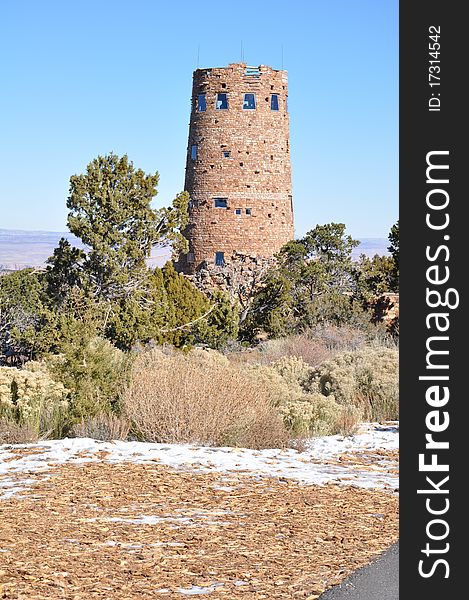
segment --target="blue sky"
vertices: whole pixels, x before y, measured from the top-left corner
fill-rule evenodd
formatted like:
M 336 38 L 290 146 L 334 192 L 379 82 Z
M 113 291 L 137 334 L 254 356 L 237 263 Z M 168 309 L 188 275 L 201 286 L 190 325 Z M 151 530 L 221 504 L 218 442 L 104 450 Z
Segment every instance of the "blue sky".
M 192 76 L 199 48 L 199 67 L 221 66 L 240 61 L 242 41 L 245 63 L 283 68 L 289 71 L 289 101 L 296 236 L 300 236 L 319 223 L 343 222 L 354 237 L 386 237 L 398 214 L 398 0 L 272 0 L 263 3 L 201 0 L 165 2 L 146 0 L 60 0 L 0 0 L 0 228 L 65 231 L 69 176 L 83 172 L 92 158 L 110 151 L 128 155 L 137 167 L 160 174 L 159 193 L 153 205 L 167 205 L 183 187 Z

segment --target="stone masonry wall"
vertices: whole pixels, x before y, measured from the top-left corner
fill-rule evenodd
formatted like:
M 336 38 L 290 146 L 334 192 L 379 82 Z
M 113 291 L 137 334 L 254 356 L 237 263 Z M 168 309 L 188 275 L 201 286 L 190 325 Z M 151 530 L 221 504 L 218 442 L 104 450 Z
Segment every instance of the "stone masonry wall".
M 189 254 L 181 258 L 175 267 L 188 274 L 195 272 L 203 262 L 214 263 L 216 252 L 224 253 L 225 262 L 235 253 L 270 257 L 294 236 L 289 138 L 289 118 L 287 110 L 288 85 L 286 71 L 274 70 L 266 66 L 252 68 L 242 64 L 231 64 L 225 68 L 201 69 L 195 71 L 193 78 L 192 103 L 187 155 L 185 189 L 191 196 L 190 221 L 185 233 L 189 241 Z M 243 109 L 244 93 L 255 94 L 256 109 Z M 227 94 L 228 109 L 216 109 L 218 93 Z M 227 208 L 215 208 L 215 198 L 227 199 Z M 271 110 L 272 93 L 278 96 L 278 110 Z M 205 110 L 199 110 L 199 94 L 205 94 Z

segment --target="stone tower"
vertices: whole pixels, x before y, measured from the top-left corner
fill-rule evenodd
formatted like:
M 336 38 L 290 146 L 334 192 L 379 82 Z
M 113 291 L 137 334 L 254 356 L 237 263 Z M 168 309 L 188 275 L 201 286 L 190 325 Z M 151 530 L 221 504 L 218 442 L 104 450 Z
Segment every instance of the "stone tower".
M 294 236 L 290 159 L 287 72 L 266 66 L 250 67 L 245 64 L 231 64 L 224 68 L 199 69 L 194 72 L 185 182 L 185 190 L 190 193 L 189 224 L 184 234 L 189 242 L 189 253 L 180 258 L 177 269 L 188 274 L 194 273 L 203 265 L 225 265 L 237 254 L 269 258 Z

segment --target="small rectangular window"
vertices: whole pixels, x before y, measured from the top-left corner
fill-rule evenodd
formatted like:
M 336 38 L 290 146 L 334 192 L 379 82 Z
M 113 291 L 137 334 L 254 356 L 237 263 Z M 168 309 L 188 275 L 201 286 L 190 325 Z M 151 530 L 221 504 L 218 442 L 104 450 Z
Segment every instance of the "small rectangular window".
M 192 160 L 196 160 L 197 156 L 197 144 L 196 146 L 195 144 L 191 146 L 191 158 Z
M 187 262 L 189 263 L 193 263 L 195 261 L 195 257 L 193 252 L 189 252 L 187 255 Z
M 285 99 L 285 111 L 288 112 L 288 96 L 286 96 Z
M 226 159 L 227 158 L 231 157 L 231 151 L 223 151 L 223 155 Z
M 246 211 L 246 215 L 250 215 L 252 214 L 251 212 L 251 208 L 246 208 L 245 213 Z
M 279 103 L 278 94 L 272 94 L 271 97 L 271 110 L 274 111 L 278 111 L 279 109 Z
M 260 69 L 259 67 L 246 66 L 245 71 L 245 75 L 247 76 L 256 77 L 260 77 L 261 74 Z
M 228 201 L 227 198 L 214 198 L 214 207 L 217 208 L 222 208 L 226 209 Z
M 216 105 L 216 109 L 219 110 L 223 110 L 228 109 L 228 98 L 226 93 L 219 93 L 217 94 Z
M 197 111 L 200 112 L 205 112 L 206 110 L 206 98 L 205 94 L 198 94 L 197 99 Z
M 243 106 L 243 110 L 255 110 L 256 108 L 255 95 L 254 93 L 245 93 L 244 96 Z
M 237 215 L 241 215 L 242 213 L 242 209 L 240 208 L 236 208 L 235 210 L 235 214 Z
M 225 262 L 224 257 L 224 252 L 216 252 L 215 255 L 215 265 L 220 266 L 224 266 Z

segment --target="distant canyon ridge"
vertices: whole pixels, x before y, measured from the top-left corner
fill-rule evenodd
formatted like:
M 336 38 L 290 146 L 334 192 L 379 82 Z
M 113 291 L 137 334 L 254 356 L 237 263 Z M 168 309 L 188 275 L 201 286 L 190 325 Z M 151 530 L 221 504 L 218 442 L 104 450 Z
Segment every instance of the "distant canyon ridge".
M 51 256 L 61 237 L 65 237 L 74 246 L 83 247 L 82 243 L 74 236 L 68 232 L 28 231 L 0 229 L 0 271 L 7 271 L 16 270 L 31 267 L 39 268 L 45 266 L 45 261 Z M 359 246 L 354 249 L 352 256 L 357 260 L 361 253 L 369 257 L 376 255 L 388 255 L 387 249 L 389 242 L 387 238 L 361 238 Z M 171 252 L 169 248 L 155 247 L 148 262 L 150 267 L 163 266 L 170 257 Z

